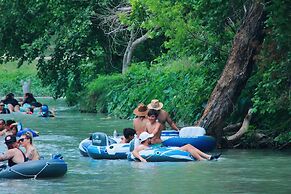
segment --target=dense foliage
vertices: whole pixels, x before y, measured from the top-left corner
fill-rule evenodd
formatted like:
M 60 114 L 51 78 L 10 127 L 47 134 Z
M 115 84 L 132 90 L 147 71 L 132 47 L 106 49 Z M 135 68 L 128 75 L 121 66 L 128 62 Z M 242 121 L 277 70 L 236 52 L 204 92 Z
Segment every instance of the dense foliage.
M 125 76 L 118 75 L 103 77 L 103 76 L 94 81 L 88 86 L 89 96 L 91 100 L 83 100 L 82 106 L 91 107 L 96 104 L 96 109 L 100 111 L 105 111 L 117 116 L 126 117 L 132 116 L 132 111 L 138 103 L 148 104 L 152 99 L 157 98 L 165 104 L 165 109 L 168 110 L 181 125 L 191 123 L 200 117 L 203 110 L 203 106 L 207 101 L 208 96 L 212 89 L 215 82 L 215 80 L 208 75 L 209 71 L 205 66 L 194 64 L 191 60 L 184 60 L 174 61 L 165 68 L 160 64 L 149 68 L 144 64 L 137 64 L 133 65 Z M 213 83 L 209 85 L 210 81 L 211 79 Z M 90 102 L 94 102 L 95 104 L 90 104 Z M 108 85 L 112 87 L 105 87 Z
M 66 0 L 44 1 L 13 1 L 0 1 L 0 41 L 0 56 L 2 61 L 19 59 L 19 66 L 24 61 L 33 61 L 39 56 L 37 64 L 38 75 L 44 85 L 49 85 L 53 88 L 55 97 L 66 96 L 70 103 L 74 103 L 82 97 L 80 101 L 82 110 L 107 112 L 122 117 L 131 117 L 133 108 L 140 102 L 148 103 L 152 98 L 156 98 L 165 103 L 165 108 L 182 125 L 192 124 L 200 117 L 209 96 L 225 65 L 232 43 L 233 38 L 244 18 L 245 10 L 248 10 L 253 1 L 199 0 L 131 0 L 73 1 Z M 248 139 L 252 139 L 257 132 L 262 132 L 275 139 L 275 144 L 283 144 L 291 141 L 290 127 L 291 121 L 290 89 L 291 85 L 290 65 L 291 55 L 291 39 L 290 35 L 291 27 L 290 3 L 285 0 L 274 0 L 265 3 L 267 18 L 265 25 L 265 39 L 252 76 L 237 102 L 233 113 L 226 123 L 233 123 L 241 121 L 249 107 L 253 107 L 255 112 Z M 148 32 L 150 39 L 139 45 L 134 53 L 132 66 L 125 75 L 121 75 L 122 59 L 129 36 L 129 31 L 138 29 L 141 34 Z M 122 32 L 113 36 L 105 31 L 104 20 L 107 27 L 119 26 Z M 130 7 L 130 12 L 116 12 L 117 8 Z M 111 21 L 118 22 L 113 25 Z
M 291 121 L 291 54 L 291 36 L 290 32 L 291 28 L 289 24 L 291 21 L 291 16 L 290 12 L 291 6 L 289 1 L 273 1 L 271 5 L 268 7 L 269 17 L 266 24 L 267 28 L 266 37 L 263 47 L 263 51 L 260 57 L 260 62 L 258 65 L 258 70 L 252 81 L 256 81 L 255 93 L 252 100 L 257 113 L 257 117 L 258 121 L 256 123 L 259 130 L 267 130 L 275 136 L 277 136 L 276 143 L 280 143 L 291 142 L 291 135 L 290 131 Z

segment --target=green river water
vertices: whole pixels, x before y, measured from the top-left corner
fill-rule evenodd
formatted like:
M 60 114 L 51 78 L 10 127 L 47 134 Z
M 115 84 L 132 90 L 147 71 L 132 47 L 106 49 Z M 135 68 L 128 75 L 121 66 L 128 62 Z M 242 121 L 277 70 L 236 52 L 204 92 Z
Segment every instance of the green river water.
M 130 162 L 126 160 L 95 160 L 81 156 L 78 149 L 79 142 L 87 137 L 91 132 L 102 131 L 111 135 L 115 128 L 120 133 L 123 128 L 132 126 L 132 121 L 110 118 L 105 115 L 80 113 L 74 108 L 68 108 L 63 100 L 40 99 L 44 102 L 48 103 L 51 108 L 56 108 L 57 112 L 57 118 L 42 118 L 31 115 L 16 114 L 6 115 L 0 115 L 0 118 L 11 119 L 22 122 L 23 126 L 31 128 L 40 132 L 40 136 L 34 139 L 34 143 L 41 154 L 46 158 L 55 153 L 61 153 L 68 165 L 68 173 L 63 177 L 55 179 L 42 179 L 14 180 L 0 179 L 0 194 L 35 193 L 39 194 L 64 193 L 81 193 L 85 194 L 96 193 L 136 193 L 140 194 L 163 193 L 167 194 L 176 193 L 250 193 L 291 193 L 291 151 L 285 151 L 283 152 L 271 150 L 222 150 L 223 155 L 218 161 L 204 162 L 178 162 L 146 163 Z M 5 151 L 6 147 L 4 144 L 0 143 L 0 152 Z M 0 142 L 3 142 L 4 138 L 0 136 Z

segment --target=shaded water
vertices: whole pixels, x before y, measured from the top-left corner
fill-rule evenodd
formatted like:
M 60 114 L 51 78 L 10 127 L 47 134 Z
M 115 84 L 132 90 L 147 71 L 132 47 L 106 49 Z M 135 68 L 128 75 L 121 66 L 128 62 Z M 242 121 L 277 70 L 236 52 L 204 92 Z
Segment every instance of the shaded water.
M 29 127 L 39 131 L 41 136 L 34 139 L 35 144 L 42 156 L 49 157 L 54 153 L 61 153 L 68 164 L 68 173 L 63 177 L 55 179 L 35 180 L 31 179 L 25 180 L 12 180 L 0 179 L 0 193 L 40 193 L 44 194 L 49 193 L 150 193 L 268 193 L 291 193 L 291 152 L 279 152 L 268 150 L 225 150 L 221 159 L 216 162 L 147 163 L 129 162 L 125 160 L 95 160 L 81 156 L 78 149 L 79 142 L 87 137 L 91 132 L 102 131 L 111 135 L 114 129 L 121 132 L 124 127 L 129 127 L 132 125 L 131 121 L 115 119 L 102 115 L 84 113 L 80 113 L 76 110 L 67 108 L 63 100 L 54 101 L 49 99 L 47 102 L 51 108 L 55 107 L 57 111 L 57 118 L 41 118 L 31 115 L 14 114 L 8 115 L 1 115 L 0 118 L 9 119 L 13 118 L 18 121 L 22 122 L 24 127 Z M 7 147 L 0 143 L 0 151 L 4 151 Z M 42 103 L 47 100 L 42 99 Z M 4 141 L 1 137 L 0 142 Z

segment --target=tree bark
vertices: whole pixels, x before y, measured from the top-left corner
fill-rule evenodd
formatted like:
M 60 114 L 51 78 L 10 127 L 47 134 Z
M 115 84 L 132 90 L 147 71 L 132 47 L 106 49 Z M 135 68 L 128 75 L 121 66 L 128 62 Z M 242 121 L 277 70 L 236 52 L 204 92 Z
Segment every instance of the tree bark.
M 124 55 L 123 59 L 122 74 L 124 74 L 127 70 L 131 62 L 132 56 L 134 51 L 138 44 L 140 44 L 149 38 L 147 33 L 142 36 L 139 38 L 133 41 L 134 37 L 135 38 L 133 30 L 131 32 L 131 36 L 129 41 L 125 52 Z
M 217 138 L 218 147 L 222 142 L 223 128 L 225 119 L 230 115 L 237 100 L 240 94 L 251 74 L 255 61 L 255 57 L 258 52 L 263 40 L 263 30 L 265 18 L 264 9 L 264 5 L 257 1 L 255 1 L 247 13 L 234 39 L 232 49 L 220 78 L 209 99 L 207 105 L 201 118 L 197 121 L 197 125 L 205 128 L 209 134 Z

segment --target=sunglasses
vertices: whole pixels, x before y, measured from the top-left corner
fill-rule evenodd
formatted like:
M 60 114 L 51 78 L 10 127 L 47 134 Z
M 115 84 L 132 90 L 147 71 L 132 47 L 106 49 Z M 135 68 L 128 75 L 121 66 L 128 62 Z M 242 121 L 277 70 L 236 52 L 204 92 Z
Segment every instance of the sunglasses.
M 28 138 L 22 138 L 17 141 L 22 142 L 26 139 Z

